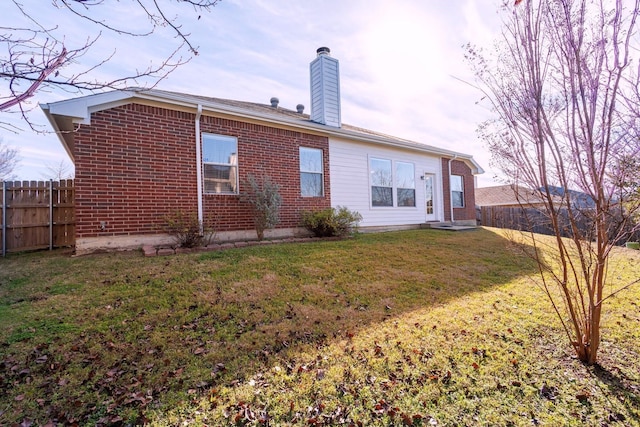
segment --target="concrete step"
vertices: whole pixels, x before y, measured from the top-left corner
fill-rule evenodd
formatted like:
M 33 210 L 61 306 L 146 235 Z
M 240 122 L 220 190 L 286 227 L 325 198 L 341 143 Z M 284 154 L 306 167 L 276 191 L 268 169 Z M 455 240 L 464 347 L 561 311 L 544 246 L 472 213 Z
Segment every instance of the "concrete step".
M 474 225 L 459 224 L 448 222 L 429 222 L 421 225 L 421 228 L 428 229 L 433 229 L 451 231 L 467 231 L 476 230 L 478 227 Z

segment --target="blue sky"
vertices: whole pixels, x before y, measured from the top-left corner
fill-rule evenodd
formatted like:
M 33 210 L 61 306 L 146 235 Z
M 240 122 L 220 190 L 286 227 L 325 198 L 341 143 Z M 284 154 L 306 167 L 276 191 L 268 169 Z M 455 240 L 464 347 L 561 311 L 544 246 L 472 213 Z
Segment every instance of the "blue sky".
M 157 85 L 160 89 L 268 104 L 272 96 L 279 97 L 281 106 L 292 109 L 301 102 L 309 112 L 309 64 L 315 57 L 317 47 L 328 46 L 340 63 L 343 122 L 415 141 L 472 154 L 487 172 L 479 178 L 479 186 L 493 185 L 497 171 L 491 169 L 487 150 L 475 134 L 476 127 L 489 113 L 476 103 L 481 96 L 477 91 L 459 80 L 472 81 L 463 59 L 463 45 L 469 42 L 488 47 L 499 30 L 500 22 L 496 12 L 498 0 L 350 0 L 304 1 L 282 0 L 223 0 L 209 13 L 198 14 L 188 7 L 166 2 L 168 15 L 176 17 L 201 53 Z M 79 67 L 95 63 L 114 53 L 113 59 L 94 73 L 99 78 L 116 77 L 159 61 L 177 45 L 168 30 L 146 38 L 127 38 L 103 32 L 93 50 L 80 60 Z M 36 134 L 23 124 L 18 124 L 23 130 L 17 133 L 0 130 L 3 142 L 19 149 L 21 160 L 16 174 L 19 179 L 41 179 L 46 166 L 69 160 L 55 134 Z M 68 44 L 78 44 L 98 31 L 96 25 L 85 22 L 43 0 L 24 0 L 23 4 L 49 25 L 56 25 Z M 96 18 L 111 21 L 116 17 L 118 25 L 137 29 L 146 21 L 133 2 L 125 1 L 107 3 L 91 11 Z M 39 92 L 31 101 L 35 105 L 79 96 L 60 91 Z M 12 7 L 1 18 L 13 26 L 29 25 Z M 32 120 L 50 130 L 40 109 L 36 108 L 29 114 Z

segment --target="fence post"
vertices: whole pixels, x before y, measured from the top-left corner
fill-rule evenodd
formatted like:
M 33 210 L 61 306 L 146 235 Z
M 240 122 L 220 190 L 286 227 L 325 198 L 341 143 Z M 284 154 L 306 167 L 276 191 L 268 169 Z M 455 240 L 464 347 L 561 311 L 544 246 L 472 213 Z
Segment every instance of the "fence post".
M 53 248 L 53 179 L 50 179 L 49 186 L 49 242 L 49 250 L 51 251 Z
M 2 243 L 1 241 L 2 247 L 2 257 L 6 257 L 6 226 L 7 222 L 6 209 L 6 181 L 2 181 Z

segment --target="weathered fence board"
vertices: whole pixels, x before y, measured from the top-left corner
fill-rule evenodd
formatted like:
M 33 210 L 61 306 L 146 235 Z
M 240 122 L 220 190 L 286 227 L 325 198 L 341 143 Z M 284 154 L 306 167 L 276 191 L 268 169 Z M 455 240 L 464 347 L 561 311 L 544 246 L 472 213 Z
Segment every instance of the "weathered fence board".
M 63 180 L 59 181 L 2 181 L 2 207 L 0 215 L 0 240 L 3 254 L 10 252 L 68 246 L 73 246 L 75 242 L 75 227 L 74 184 L 73 180 Z
M 480 210 L 480 224 L 486 226 L 511 229 L 549 235 L 555 234 L 548 214 L 543 208 L 521 207 L 482 206 Z M 558 217 L 562 237 L 567 237 L 572 235 L 571 226 L 567 210 L 560 210 Z M 591 236 L 591 222 L 587 215 L 576 215 L 574 222 L 577 228 L 582 231 L 584 236 Z
M 531 231 L 542 234 L 554 234 L 548 217 L 544 211 L 534 208 L 512 207 L 491 207 L 482 206 L 480 214 L 480 221 L 481 225 L 500 228 L 505 228 L 524 231 Z

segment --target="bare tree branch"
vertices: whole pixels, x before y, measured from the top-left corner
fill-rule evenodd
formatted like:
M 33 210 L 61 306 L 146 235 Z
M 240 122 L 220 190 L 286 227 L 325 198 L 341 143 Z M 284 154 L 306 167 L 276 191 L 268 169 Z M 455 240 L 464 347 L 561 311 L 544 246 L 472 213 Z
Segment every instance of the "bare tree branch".
M 19 159 L 17 150 L 3 143 L 2 139 L 0 139 L 0 181 L 12 179 L 13 177 L 13 173 L 18 163 Z
M 469 45 L 466 56 L 476 76 L 476 82 L 495 113 L 495 118 L 481 125 L 478 131 L 491 149 L 493 160 L 513 182 L 531 188 L 544 203 L 544 210 L 555 234 L 554 261 L 538 259 L 543 286 L 579 358 L 587 363 L 595 363 L 600 342 L 600 322 L 604 301 L 632 284 L 612 289 L 608 286 L 609 255 L 614 247 L 640 228 L 634 220 L 640 210 L 638 192 L 638 164 L 632 162 L 640 152 L 639 103 L 640 72 L 631 67 L 633 54 L 638 54 L 637 23 L 640 12 L 640 0 L 529 0 L 515 5 L 509 1 L 504 3 L 505 19 L 501 39 L 489 54 Z
M 0 110 L 4 114 L 20 114 L 22 118 L 32 129 L 37 130 L 27 114 L 35 107 L 29 101 L 37 92 L 59 89 L 74 93 L 107 89 L 119 89 L 130 86 L 153 87 L 177 68 L 190 60 L 192 55 L 197 55 L 197 48 L 192 42 L 189 34 L 184 31 L 178 16 L 173 17 L 166 12 L 171 6 L 154 0 L 128 0 L 129 7 L 142 12 L 147 18 L 147 25 L 140 25 L 132 29 L 117 20 L 108 21 L 99 17 L 100 8 L 111 5 L 103 0 L 49 0 L 61 18 L 66 11 L 78 21 L 79 25 L 92 24 L 97 31 L 78 43 L 69 43 L 62 27 L 43 22 L 38 19 L 33 4 L 26 6 L 18 0 L 10 0 L 7 7 L 12 7 L 22 15 L 26 23 L 22 25 L 0 26 L 0 77 L 5 89 L 0 91 Z M 177 41 L 162 60 L 141 67 L 128 74 L 109 78 L 99 77 L 99 70 L 109 64 L 116 56 L 116 49 L 97 60 L 88 60 L 88 53 L 92 52 L 103 35 L 109 33 L 134 39 L 152 37 L 160 30 L 173 33 Z M 185 6 L 198 14 L 211 10 L 220 0 L 177 0 L 178 5 Z M 7 120 L 0 119 L 0 127 L 14 131 L 16 127 Z
M 49 75 L 58 69 L 65 60 L 67 52 L 64 46 L 62 50 L 57 57 L 55 57 L 51 63 L 44 64 L 44 68 L 40 71 L 40 75 L 35 79 L 27 90 L 20 94 L 16 94 L 16 96 L 4 103 L 0 104 L 0 111 L 3 111 L 23 102 L 28 98 L 34 95 L 42 83 L 46 80 Z M 0 74 L 0 77 L 4 77 L 4 74 Z M 15 93 L 13 89 L 11 93 Z
M 64 160 L 59 161 L 61 162 L 55 163 L 47 163 L 45 166 L 45 172 L 40 174 L 43 179 L 53 179 L 54 181 L 58 181 L 68 179 L 73 179 L 74 175 L 74 170 L 72 166 Z

